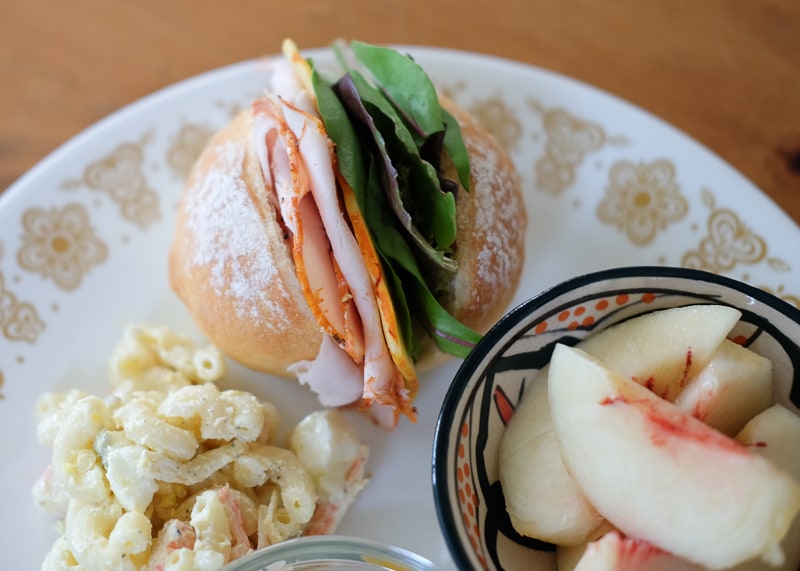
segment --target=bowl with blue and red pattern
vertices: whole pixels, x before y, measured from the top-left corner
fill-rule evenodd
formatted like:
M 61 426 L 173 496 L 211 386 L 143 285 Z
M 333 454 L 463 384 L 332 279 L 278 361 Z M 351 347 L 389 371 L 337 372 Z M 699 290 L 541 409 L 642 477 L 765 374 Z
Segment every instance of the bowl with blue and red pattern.
M 594 569 L 797 569 L 800 564 L 800 382 L 800 308 L 749 283 L 699 270 L 674 267 L 621 267 L 578 276 L 550 288 L 512 309 L 487 333 L 458 369 L 441 407 L 434 438 L 433 487 L 440 526 L 458 569 L 482 570 L 584 571 Z

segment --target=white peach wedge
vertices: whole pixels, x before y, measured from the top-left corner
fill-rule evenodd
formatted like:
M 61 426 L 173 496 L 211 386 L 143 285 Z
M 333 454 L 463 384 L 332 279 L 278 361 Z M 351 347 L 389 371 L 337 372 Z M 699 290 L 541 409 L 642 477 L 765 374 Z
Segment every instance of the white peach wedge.
M 800 486 L 788 473 L 638 384 L 608 369 L 603 363 L 577 349 L 558 344 L 553 353 L 548 380 L 548 392 L 552 418 L 565 465 L 593 506 L 625 535 L 641 539 L 665 551 L 711 569 L 723 569 L 757 557 L 776 565 L 783 563 L 781 542 L 800 508 Z
M 601 524 L 591 532 L 585 541 L 578 545 L 556 545 L 556 562 L 558 571 L 574 571 L 576 566 L 583 556 L 588 546 L 608 533 L 613 531 L 617 531 L 611 523 L 604 519 Z
M 800 417 L 780 404 L 775 404 L 750 420 L 736 437 L 737 442 L 770 460 L 776 465 L 791 474 L 796 480 L 800 480 Z M 800 516 L 795 518 L 782 543 L 785 559 L 781 567 L 774 567 L 760 561 L 753 561 L 734 567 L 729 571 L 796 571 L 800 566 Z
M 751 419 L 735 437 L 736 441 L 762 455 L 800 480 L 800 424 L 800 417 L 781 404 L 774 404 Z
M 564 466 L 552 422 L 547 394 L 547 366 L 529 385 L 525 397 L 519 405 L 501 440 L 498 453 L 500 479 L 506 502 L 506 509 L 512 524 L 518 533 L 560 545 L 574 545 L 583 543 L 589 533 L 604 520 L 584 496 Z
M 547 371 L 546 366 L 536 378 L 531 380 L 501 439 L 498 456 L 500 479 L 512 524 L 519 533 L 560 545 L 582 544 L 603 519 L 584 497 L 563 464 L 551 419 L 546 387 Z M 695 305 L 654 311 L 625 321 L 598 332 L 579 343 L 578 347 L 600 359 L 617 372 L 645 385 L 662 396 L 672 397 L 678 394 L 690 377 L 705 366 L 742 314 L 737 310 L 723 305 Z
M 736 435 L 751 418 L 768 408 L 773 403 L 772 364 L 770 360 L 726 338 L 720 345 L 706 366 L 687 384 L 674 401 L 678 407 L 716 429 L 732 437 Z
M 681 559 L 642 540 L 624 537 L 618 531 L 610 531 L 597 540 L 589 543 L 582 557 L 575 566 L 574 571 L 703 571 L 703 567 Z
M 742 315 L 736 308 L 720 305 L 691 305 L 654 311 L 617 324 L 586 338 L 578 346 L 581 350 L 603 361 L 607 367 L 649 389 L 662 398 L 672 401 L 681 392 L 688 382 L 704 368 Z

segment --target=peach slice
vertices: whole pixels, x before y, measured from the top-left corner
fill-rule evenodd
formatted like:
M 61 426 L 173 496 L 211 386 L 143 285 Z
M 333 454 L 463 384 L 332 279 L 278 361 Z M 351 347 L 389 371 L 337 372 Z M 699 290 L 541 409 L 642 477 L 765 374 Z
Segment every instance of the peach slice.
M 547 366 L 529 385 L 501 439 L 498 456 L 500 479 L 512 524 L 520 534 L 562 545 L 581 545 L 602 519 L 576 486 L 562 461 L 550 414 L 546 385 Z M 719 305 L 696 305 L 660 310 L 638 316 L 594 334 L 577 345 L 586 352 L 604 360 L 609 367 L 665 395 L 676 396 L 691 374 L 703 368 L 740 317 L 739 310 Z
M 547 366 L 529 386 L 502 438 L 499 448 L 500 479 L 506 501 L 507 512 L 515 529 L 521 534 L 561 545 L 574 545 L 584 542 L 588 534 L 604 520 L 583 495 L 574 480 L 569 476 L 562 460 L 558 441 L 553 430 L 547 393 Z
M 780 543 L 800 508 L 800 485 L 783 470 L 638 384 L 608 369 L 603 363 L 579 350 L 558 344 L 549 365 L 548 390 L 553 422 L 565 465 L 593 506 L 625 535 L 642 539 L 661 549 L 711 569 L 724 569 L 755 557 L 773 564 L 780 564 L 784 558 Z
M 730 436 L 735 436 L 752 417 L 768 408 L 772 403 L 772 364 L 770 360 L 732 341 L 725 339 L 708 363 L 697 376 L 690 380 L 674 401 L 678 407 L 720 431 Z
M 762 455 L 800 480 L 800 418 L 781 404 L 774 404 L 751 419 L 735 437 L 736 441 Z
M 583 543 L 576 545 L 556 545 L 556 560 L 558 571 L 574 571 L 576 566 L 583 556 L 588 546 L 593 542 L 598 540 L 609 532 L 617 531 L 615 527 L 607 520 L 603 520 L 601 524 L 588 535 L 587 539 Z
M 558 571 L 662 571 L 702 571 L 703 567 L 677 557 L 642 540 L 625 537 L 605 519 L 602 524 L 591 533 L 587 542 L 578 546 L 557 546 L 556 557 Z
M 691 305 L 660 310 L 641 315 L 611 327 L 586 338 L 577 346 L 583 351 L 603 361 L 607 367 L 625 377 L 632 379 L 666 400 L 674 400 L 691 378 L 704 368 L 742 315 L 736 308 L 719 305 Z
M 769 459 L 776 465 L 791 474 L 796 479 L 800 481 L 800 417 L 779 404 L 775 404 L 751 419 L 736 437 L 738 442 Z M 800 516 L 795 518 L 782 543 L 785 559 L 783 565 L 776 567 L 770 566 L 760 561 L 751 561 L 735 567 L 730 571 L 796 571 L 800 565 Z
M 573 571 L 703 571 L 702 567 L 679 558 L 652 545 L 645 541 L 623 537 L 618 531 L 610 531 L 597 540 L 589 543 L 584 554 L 575 567 Z

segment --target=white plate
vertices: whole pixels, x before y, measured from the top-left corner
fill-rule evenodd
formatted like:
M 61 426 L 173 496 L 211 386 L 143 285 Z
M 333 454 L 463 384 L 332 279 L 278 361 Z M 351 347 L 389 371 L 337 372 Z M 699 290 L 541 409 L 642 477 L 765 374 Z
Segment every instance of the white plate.
M 34 507 L 29 489 L 49 458 L 35 438 L 34 401 L 41 392 L 75 387 L 102 393 L 109 351 L 126 323 L 143 321 L 168 325 L 194 336 L 193 324 L 169 289 L 166 276 L 166 252 L 183 177 L 206 137 L 263 90 L 268 73 L 263 61 L 250 61 L 214 71 L 168 88 L 119 111 L 65 144 L 0 196 L 0 445 L 6 463 L 0 473 L 0 558 L 3 568 L 37 569 L 55 535 L 49 518 Z M 474 112 L 512 152 L 523 180 L 530 221 L 524 274 L 516 303 L 574 274 L 621 265 L 660 264 L 699 267 L 747 281 L 800 305 L 800 270 L 790 264 L 800 239 L 797 225 L 741 175 L 703 147 L 661 121 L 623 101 L 575 81 L 530 66 L 462 52 L 417 47 L 405 48 L 426 68 L 438 86 Z M 436 520 L 430 482 L 432 436 L 439 405 L 458 363 L 452 362 L 421 378 L 418 424 L 403 423 L 394 434 L 381 432 L 360 418 L 354 418 L 365 440 L 372 446 L 371 482 L 338 531 L 398 545 L 425 555 L 444 568 L 453 567 Z M 268 378 L 232 366 L 229 382 L 255 391 L 280 405 L 287 425 L 317 406 L 312 396 L 293 382 Z M 319 62 L 331 61 L 327 52 L 313 52 Z M 47 256 L 57 251 L 62 264 Z

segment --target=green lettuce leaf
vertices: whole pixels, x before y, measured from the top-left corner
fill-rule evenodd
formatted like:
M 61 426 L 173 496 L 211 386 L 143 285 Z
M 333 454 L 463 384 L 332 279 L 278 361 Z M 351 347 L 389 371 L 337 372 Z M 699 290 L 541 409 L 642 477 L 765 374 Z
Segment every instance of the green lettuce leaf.
M 468 189 L 469 175 L 469 158 L 457 124 L 450 114 L 441 108 L 430 80 L 411 59 L 385 48 L 359 44 L 357 57 L 376 80 L 377 88 L 357 70 L 350 69 L 349 76 L 334 83 L 321 76 L 310 61 L 318 108 L 328 135 L 334 143 L 340 171 L 353 190 L 381 261 L 394 305 L 400 334 L 410 355 L 417 359 L 421 349 L 414 333 L 415 323 L 427 330 L 442 351 L 464 358 L 481 336 L 455 319 L 439 302 L 431 282 L 426 281 L 427 267 L 430 263 L 454 272 L 456 262 L 447 256 L 455 235 L 455 194 L 449 191 L 454 183 L 442 177 L 438 162 L 423 159 L 431 154 L 439 158 L 442 148 L 455 164 L 461 184 Z M 425 92 L 425 101 L 409 106 L 408 96 Z M 398 89 L 394 84 L 408 81 L 418 86 Z
M 444 143 L 444 147 L 453 162 L 457 172 L 460 183 L 468 192 L 471 190 L 471 178 L 469 154 L 463 139 L 461 128 L 457 121 L 446 109 L 442 108 L 445 126 Z
M 338 81 L 335 88 L 337 94 L 352 118 L 360 124 L 372 139 L 376 153 L 381 165 L 380 172 L 383 184 L 383 190 L 388 198 L 388 204 L 403 227 L 421 252 L 436 265 L 448 271 L 453 272 L 457 271 L 457 263 L 451 258 L 447 257 L 445 252 L 438 249 L 428 242 L 415 223 L 410 213 L 406 209 L 402 199 L 398 178 L 398 174 L 387 149 L 387 145 L 382 132 L 378 129 L 372 117 L 366 109 L 352 80 L 351 76 L 347 74 Z M 455 213 L 455 206 L 453 202 L 452 212 Z
M 359 141 L 359 137 L 344 107 L 330 85 L 312 65 L 312 86 L 316 94 L 318 109 L 327 133 L 336 146 L 336 153 L 339 164 L 339 169 L 345 179 L 356 194 L 359 205 L 363 210 L 365 203 L 364 197 L 367 185 L 367 177 L 366 162 L 362 148 Z
M 389 213 L 384 194 L 380 190 L 380 176 L 373 167 L 370 183 L 374 190 L 368 193 L 367 207 L 364 215 L 369 227 L 379 229 L 375 234 L 375 244 L 387 265 L 391 274 L 402 284 L 401 291 L 403 306 L 410 311 L 409 316 L 408 329 L 403 332 L 403 337 L 410 354 L 415 358 L 419 356 L 421 349 L 410 325 L 410 314 L 413 313 L 432 337 L 438 348 L 444 352 L 464 358 L 480 339 L 481 335 L 459 322 L 440 304 L 427 284 L 417 260 L 399 228 L 395 219 Z
M 413 128 L 416 135 L 422 139 L 420 145 L 430 136 L 439 131 L 445 130 L 445 148 L 455 166 L 461 184 L 468 192 L 470 188 L 470 169 L 469 156 L 462 137 L 460 126 L 450 113 L 441 107 L 435 86 L 423 68 L 406 55 L 401 54 L 393 49 L 355 41 L 350 44 L 353 53 L 357 59 L 370 73 L 375 80 L 380 90 Z
M 405 209 L 412 213 L 412 218 L 424 237 L 438 250 L 447 251 L 455 240 L 457 234 L 456 221 L 456 203 L 454 194 L 441 188 L 439 173 L 433 164 L 423 158 L 404 122 L 395 109 L 379 90 L 372 87 L 356 70 L 343 77 L 340 81 L 348 80 L 352 82 L 365 109 L 377 126 L 385 141 L 389 156 L 395 158 L 394 163 L 405 167 L 406 193 L 401 188 L 401 196 Z M 409 204 L 407 198 L 414 202 Z
M 439 101 L 434 85 L 423 69 L 409 57 L 390 48 L 353 41 L 351 45 L 351 50 L 358 61 L 367 68 L 379 87 L 405 116 L 411 125 L 423 139 L 436 132 L 444 129 Z

